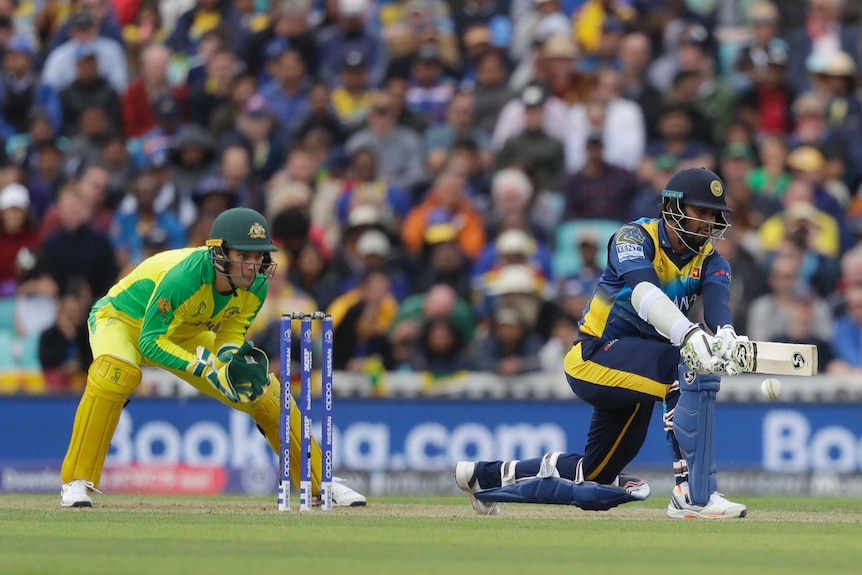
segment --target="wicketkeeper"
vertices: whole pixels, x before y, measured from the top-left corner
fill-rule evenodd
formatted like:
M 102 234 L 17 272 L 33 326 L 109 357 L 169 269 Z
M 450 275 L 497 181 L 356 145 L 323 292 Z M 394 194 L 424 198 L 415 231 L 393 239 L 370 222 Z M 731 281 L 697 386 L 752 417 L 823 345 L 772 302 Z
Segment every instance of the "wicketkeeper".
M 236 208 L 223 212 L 214 222 L 206 247 L 165 251 L 145 260 L 95 304 L 87 321 L 94 360 L 89 369 L 87 384 L 77 410 L 71 440 L 62 467 L 61 507 L 91 507 L 90 492 L 97 491 L 106 456 L 123 407 L 143 377 L 140 366 L 159 367 L 190 383 L 202 393 L 251 416 L 263 432 L 274 451 L 279 454 L 280 385 L 269 371 L 269 361 L 265 353 L 245 340 L 245 334 L 266 299 L 268 280 L 276 270 L 270 254 L 278 249 L 272 243 L 268 223 L 262 215 L 252 209 Z M 291 475 L 299 479 L 300 415 L 294 402 L 291 412 Z M 341 506 L 366 505 L 365 497 L 339 482 L 333 483 L 333 504 Z M 313 494 L 320 494 L 320 448 L 313 442 Z
M 670 179 L 662 193 L 660 218 L 643 218 L 620 227 L 608 244 L 608 265 L 588 303 L 580 327 L 581 335 L 563 361 L 568 381 L 575 394 L 594 408 L 584 453 L 551 453 L 542 458 L 522 461 L 458 462 L 455 482 L 470 495 L 477 513 L 498 514 L 500 501 L 574 504 L 586 509 L 606 509 L 629 501 L 647 499 L 650 489 L 642 480 L 621 474 L 643 446 L 655 402 L 665 402 L 665 424 L 675 461 L 676 483 L 667 512 L 673 518 L 726 518 L 746 516 L 746 506 L 726 499 L 717 490 L 714 439 L 715 400 L 722 374 L 736 374 L 736 367 L 730 360 L 730 348 L 741 339 L 733 328 L 729 302 L 731 271 L 728 263 L 714 248 L 728 227 L 724 184 L 716 174 L 703 168 L 680 170 Z M 704 317 L 714 336 L 685 316 L 699 296 L 703 299 Z

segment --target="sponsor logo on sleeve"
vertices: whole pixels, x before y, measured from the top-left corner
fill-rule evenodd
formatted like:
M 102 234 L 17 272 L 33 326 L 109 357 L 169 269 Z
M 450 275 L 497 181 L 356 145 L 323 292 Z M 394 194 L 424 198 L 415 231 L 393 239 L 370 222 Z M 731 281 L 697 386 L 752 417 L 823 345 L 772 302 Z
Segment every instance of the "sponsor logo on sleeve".
M 617 255 L 620 262 L 628 261 L 629 260 L 644 259 L 644 251 L 641 245 L 624 244 L 616 246 Z

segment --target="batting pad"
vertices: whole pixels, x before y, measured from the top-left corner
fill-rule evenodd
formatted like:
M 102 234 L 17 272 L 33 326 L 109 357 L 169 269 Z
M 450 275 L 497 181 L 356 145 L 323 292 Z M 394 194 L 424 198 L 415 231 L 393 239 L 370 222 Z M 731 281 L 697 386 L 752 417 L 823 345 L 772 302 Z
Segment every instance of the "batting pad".
M 494 502 L 556 504 L 573 505 L 585 510 L 606 510 L 627 502 L 644 500 L 649 497 L 650 490 L 645 482 L 632 478 L 625 478 L 625 483 L 618 487 L 589 481 L 577 482 L 557 477 L 546 477 L 529 479 L 506 487 L 484 489 L 474 493 L 475 498 L 481 501 Z
M 263 433 L 271 447 L 276 454 L 281 454 L 279 420 L 281 400 L 281 385 L 278 378 L 273 376 L 272 381 L 258 402 L 255 410 L 252 415 L 253 419 Z M 300 471 L 300 464 L 302 425 L 300 410 L 293 397 L 291 397 L 290 428 L 290 469 L 291 479 L 295 486 L 299 489 Z M 321 475 L 322 471 L 321 460 L 321 450 L 313 435 L 311 439 L 312 461 L 312 494 L 316 496 L 320 493 Z
M 118 356 L 100 355 L 91 365 L 88 371 L 87 383 L 76 413 L 69 447 L 61 469 L 61 476 L 64 483 L 79 480 L 91 481 L 98 487 L 107 452 L 123 408 L 129 396 L 141 381 L 142 375 L 139 367 Z

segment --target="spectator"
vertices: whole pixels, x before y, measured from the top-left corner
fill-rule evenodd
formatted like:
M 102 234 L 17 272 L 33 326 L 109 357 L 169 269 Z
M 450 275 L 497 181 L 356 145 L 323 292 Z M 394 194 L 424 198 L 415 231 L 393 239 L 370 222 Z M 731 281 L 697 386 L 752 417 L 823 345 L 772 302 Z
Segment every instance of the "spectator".
M 152 128 L 140 136 L 137 140 L 133 140 L 138 164 L 143 166 L 157 156 L 166 157 L 170 152 L 178 132 L 183 125 L 180 103 L 173 94 L 166 94 L 159 97 L 153 104 L 153 109 L 155 124 Z
M 361 148 L 372 149 L 379 160 L 380 173 L 390 184 L 411 190 L 421 182 L 425 176 L 423 165 L 423 146 L 418 134 L 411 129 L 397 125 L 391 98 L 386 93 L 377 93 L 374 98 L 368 120 L 368 126 L 352 135 L 346 143 L 346 151 L 350 154 Z
M 70 184 L 61 190 L 58 200 L 58 210 L 61 223 L 61 228 L 47 237 L 43 247 L 43 254 L 53 277 L 61 289 L 66 289 L 73 277 L 80 275 L 87 281 L 94 298 L 98 298 L 105 294 L 116 280 L 119 271 L 110 242 L 106 234 L 91 227 L 89 223 L 94 207 L 78 185 Z
M 92 52 L 95 56 L 98 63 L 99 75 L 104 77 L 119 94 L 125 93 L 128 81 L 128 72 L 126 58 L 120 43 L 114 40 L 99 36 L 92 16 L 87 12 L 79 12 L 72 15 L 69 20 L 70 37 L 49 54 L 45 62 L 42 74 L 43 81 L 59 92 L 74 81 L 76 70 L 75 62 L 81 49 Z
M 862 248 L 857 247 L 844 254 L 841 263 L 841 280 L 845 310 L 836 322 L 831 342 L 835 355 L 834 361 L 826 365 L 828 373 L 840 376 L 850 376 L 862 373 Z
M 318 69 L 318 50 L 313 33 L 309 28 L 309 10 L 312 3 L 308 0 L 287 0 L 279 2 L 270 2 L 270 21 L 268 26 L 252 35 L 249 40 L 247 54 L 242 59 L 247 64 L 249 73 L 264 82 L 271 79 L 266 72 L 265 65 L 270 50 L 281 52 L 280 45 L 289 44 L 296 49 L 305 65 L 305 69 L 313 71 Z
M 646 130 L 646 141 L 654 140 L 658 136 L 656 124 L 662 105 L 662 94 L 652 85 L 647 81 L 645 73 L 652 56 L 652 49 L 648 35 L 641 32 L 633 32 L 626 35 L 621 42 L 619 55 L 621 79 L 621 96 L 638 104 L 641 110 Z
M 409 212 L 402 228 L 402 239 L 406 248 L 414 253 L 418 253 L 422 248 L 425 233 L 432 225 L 447 224 L 455 228 L 457 241 L 468 258 L 472 261 L 478 256 L 485 244 L 486 238 L 480 215 L 475 211 L 465 193 L 465 179 L 461 174 L 449 171 L 439 175 L 424 201 Z
M 39 358 L 46 383 L 46 390 L 51 393 L 80 393 L 86 383 L 87 370 L 93 360 L 89 342 L 87 323 L 88 314 L 93 301 L 88 283 L 82 278 L 71 278 L 61 294 L 57 305 L 56 322 L 50 327 L 41 333 L 39 340 Z
M 332 108 L 338 120 L 348 131 L 353 132 L 365 123 L 372 104 L 374 94 L 369 83 L 368 66 L 363 53 L 358 50 L 353 50 L 346 53 L 340 67 L 339 75 L 341 80 L 340 85 L 334 88 L 331 93 L 331 102 Z
M 760 1 L 753 4 L 749 9 L 748 15 L 751 26 L 751 36 L 739 49 L 735 63 L 736 76 L 733 82 L 741 89 L 747 88 L 759 80 L 766 73 L 771 59 L 774 60 L 777 53 L 783 53 L 785 63 L 789 48 L 787 44 L 779 35 L 780 14 L 776 5 L 769 1 Z
M 477 127 L 475 110 L 476 106 L 476 99 L 473 93 L 467 92 L 457 92 L 452 98 L 448 106 L 445 123 L 431 126 L 425 134 L 425 148 L 427 156 L 427 167 L 430 173 L 438 173 L 450 158 L 453 149 L 457 140 L 470 138 L 480 149 L 480 162 L 485 166 L 490 166 L 492 160 L 488 149 L 490 142 L 489 134 Z
M 807 5 L 807 12 L 804 25 L 794 29 L 788 35 L 789 51 L 788 58 L 790 65 L 789 70 L 790 82 L 796 92 L 801 94 L 810 88 L 809 79 L 806 68 L 810 58 L 828 59 L 839 49 L 851 55 L 858 69 L 860 64 L 859 45 L 859 34 L 856 28 L 842 24 L 841 13 L 844 6 L 844 0 L 808 0 Z
M 298 125 L 294 138 L 299 141 L 303 141 L 313 129 L 322 130 L 328 137 L 333 146 L 343 146 L 348 136 L 348 131 L 332 108 L 329 88 L 324 83 L 315 83 L 311 88 L 309 94 L 309 102 L 310 110 L 308 116 Z
M 273 80 L 261 87 L 260 92 L 272 114 L 279 122 L 282 145 L 289 146 L 291 137 L 303 119 L 308 116 L 310 109 L 309 96 L 310 82 L 301 55 L 292 47 L 288 47 L 274 60 L 276 73 Z
M 170 49 L 164 44 L 157 43 L 149 45 L 142 50 L 140 58 L 140 76 L 130 84 L 121 101 L 123 133 L 128 137 L 139 137 L 156 127 L 157 119 L 157 109 L 155 105 L 163 96 L 172 95 L 180 105 L 181 110 L 186 100 L 187 94 L 185 86 L 171 86 L 168 76 L 168 66 L 172 55 Z
M 380 364 L 387 369 L 393 368 L 391 348 L 386 334 L 398 310 L 397 302 L 391 293 L 389 281 L 385 273 L 380 270 L 371 269 L 367 271 L 360 285 L 336 299 L 326 311 L 333 316 L 334 338 L 333 355 L 335 368 L 360 373 L 368 373 Z
M 188 98 L 191 121 L 205 128 L 211 125 L 214 113 L 221 106 L 229 102 L 233 88 L 233 84 L 240 66 L 234 54 L 225 48 L 217 51 L 209 57 L 205 65 L 206 75 L 203 83 L 193 88 Z
M 776 48 L 770 48 L 766 54 L 766 63 L 754 78 L 751 87 L 739 94 L 737 101 L 737 108 L 740 118 L 752 125 L 760 136 L 775 135 L 783 136 L 790 131 L 792 124 L 791 105 L 795 98 L 795 94 L 790 87 L 786 77 L 787 57 L 786 52 Z
M 396 124 L 409 129 L 421 136 L 424 135 L 428 127 L 427 123 L 422 115 L 408 107 L 407 102 L 407 94 L 409 87 L 409 83 L 406 77 L 392 76 L 386 80 L 383 92 L 389 97 L 389 102 L 396 120 Z
M 585 153 L 586 139 L 590 132 L 599 131 L 603 136 L 604 150 L 603 157 L 608 163 L 630 171 L 635 171 L 643 158 L 646 145 L 646 130 L 641 109 L 637 104 L 622 97 L 622 77 L 618 71 L 608 68 L 598 70 L 592 92 L 586 102 L 573 105 L 568 124 L 569 132 L 563 140 L 566 146 L 566 165 L 568 173 L 581 169 L 585 162 Z
M 477 60 L 476 81 L 473 91 L 475 100 L 475 118 L 474 123 L 477 129 L 489 135 L 493 132 L 500 114 L 506 103 L 515 98 L 515 94 L 508 86 L 507 80 L 508 74 L 507 63 L 503 55 L 494 51 L 489 51 Z
M 492 135 L 491 149 L 495 151 L 501 149 L 507 140 L 514 135 L 523 131 L 525 122 L 525 106 L 520 98 L 514 98 L 505 105 L 501 111 Z M 544 131 L 550 136 L 565 142 L 569 132 L 569 111 L 566 103 L 550 93 L 544 103 L 545 110 L 543 124 Z M 543 88 L 542 84 L 535 84 Z
M 763 138 L 759 144 L 759 156 L 761 163 L 760 167 L 755 167 L 747 176 L 747 184 L 755 195 L 777 201 L 785 192 L 790 182 L 790 175 L 786 167 L 787 156 L 789 151 L 784 137 L 780 135 L 774 135 Z
M 47 116 L 55 132 L 60 130 L 62 119 L 62 110 L 56 91 L 42 81 L 34 67 L 35 52 L 29 39 L 21 36 L 15 38 L 7 45 L 3 60 L 3 72 L 0 76 L 0 138 L 5 140 L 28 131 L 31 110 L 38 108 Z
M 778 336 L 790 334 L 794 329 L 793 324 L 796 319 L 796 303 L 800 297 L 813 297 L 812 293 L 804 287 L 800 272 L 800 261 L 791 256 L 780 256 L 773 259 L 768 272 L 768 284 L 770 292 L 754 300 L 749 310 L 747 324 L 751 340 L 768 341 L 778 341 Z M 813 302 L 813 337 L 826 341 L 831 341 L 832 319 L 828 304 L 822 298 L 815 298 Z
M 446 74 L 444 63 L 437 47 L 433 45 L 426 45 L 419 48 L 411 60 L 410 70 L 409 85 L 406 95 L 407 107 L 421 116 L 428 126 L 442 125 L 446 119 L 446 113 L 455 92 L 454 80 Z
M 459 242 L 456 228 L 448 223 L 437 223 L 425 230 L 421 251 L 417 257 L 419 269 L 417 278 L 414 283 L 414 292 L 419 293 L 429 292 L 434 286 L 443 285 L 454 291 L 461 300 L 470 301 L 471 295 L 470 261 Z
M 244 103 L 236 121 L 235 128 L 225 134 L 220 143 L 222 149 L 234 145 L 243 145 L 250 154 L 252 171 L 255 177 L 263 181 L 268 181 L 276 172 L 284 161 L 286 148 L 282 136 L 277 129 L 277 120 L 273 110 L 262 95 L 254 95 Z
M 247 37 L 241 26 L 241 17 L 226 0 L 196 0 L 194 6 L 179 17 L 168 40 L 168 44 L 174 52 L 190 56 L 194 54 L 204 34 L 215 29 L 223 30 L 227 38 L 230 49 L 235 53 L 241 53 L 247 41 Z
M 78 0 L 76 8 L 81 12 L 86 12 L 92 19 L 98 36 L 115 41 L 122 47 L 124 40 L 122 31 L 116 20 L 111 13 L 111 8 L 108 4 L 108 0 Z M 66 22 L 61 25 L 51 36 L 51 40 L 47 52 L 52 52 L 73 36 L 73 26 L 75 22 L 75 14 L 73 13 Z
M 347 221 L 349 214 L 359 205 L 372 205 L 381 216 L 381 223 L 388 233 L 395 236 L 401 228 L 401 224 L 411 208 L 411 199 L 406 190 L 390 185 L 384 177 L 380 174 L 374 152 L 369 149 L 359 149 L 352 154 L 350 168 L 347 176 L 342 182 L 342 188 L 336 206 L 339 221 L 343 223 Z
M 63 118 L 63 124 L 62 133 L 71 138 L 77 136 L 80 127 L 80 120 L 85 108 L 92 107 L 98 107 L 103 110 L 111 130 L 119 132 L 122 122 L 120 111 L 120 100 L 117 92 L 99 72 L 96 55 L 90 47 L 81 47 L 76 55 L 76 75 L 74 81 L 60 91 L 59 96 L 61 102 Z
M 157 240 L 164 245 L 164 249 L 177 249 L 187 246 L 187 237 L 177 215 L 172 210 L 155 211 L 155 204 L 160 188 L 158 180 L 152 173 L 144 172 L 134 180 L 132 192 L 135 202 L 135 207 L 133 211 L 119 213 L 115 216 L 111 232 L 113 246 L 119 268 L 123 277 L 145 258 L 145 245 L 148 239 L 152 242 Z
M 539 353 L 543 344 L 538 335 L 530 331 L 520 311 L 514 307 L 500 307 L 494 313 L 489 333 L 477 342 L 477 370 L 496 373 L 503 376 L 511 376 L 540 370 Z
M 530 85 L 521 93 L 521 100 L 524 106 L 524 128 L 522 132 L 507 139 L 496 156 L 496 165 L 498 169 L 514 167 L 533 174 L 537 184 L 542 189 L 557 190 L 564 175 L 565 163 L 565 151 L 562 141 L 548 134 L 544 129 L 546 92 L 539 85 Z
M 599 218 L 612 220 L 619 219 L 621 214 L 628 214 L 637 190 L 634 174 L 628 170 L 608 164 L 604 158 L 603 135 L 595 131 L 588 136 L 586 146 L 587 160 L 585 166 L 566 180 L 561 189 L 565 201 L 563 213 L 563 220 Z
M 215 153 L 211 138 L 205 130 L 195 125 L 187 125 L 181 127 L 173 138 L 169 158 L 168 169 L 171 181 L 175 184 L 179 197 L 190 197 L 192 190 L 205 174 L 209 173 Z
M 19 258 L 38 251 L 41 245 L 41 236 L 35 219 L 30 210 L 29 191 L 22 185 L 14 182 L 5 185 L 0 192 L 0 297 L 7 297 L 13 295 L 17 286 L 19 263 Z
M 416 344 L 415 354 L 411 363 L 413 371 L 428 374 L 432 379 L 450 377 L 471 367 L 471 350 L 454 321 L 449 318 L 435 318 L 426 322 L 419 335 Z
M 332 26 L 322 29 L 318 37 L 319 47 L 319 57 L 318 78 L 332 88 L 336 83 L 338 71 L 347 51 L 356 50 L 363 54 L 369 69 L 369 78 L 371 86 L 378 87 L 382 85 L 388 62 L 388 52 L 384 40 L 372 32 L 366 22 L 369 0 L 338 0 L 336 23 Z

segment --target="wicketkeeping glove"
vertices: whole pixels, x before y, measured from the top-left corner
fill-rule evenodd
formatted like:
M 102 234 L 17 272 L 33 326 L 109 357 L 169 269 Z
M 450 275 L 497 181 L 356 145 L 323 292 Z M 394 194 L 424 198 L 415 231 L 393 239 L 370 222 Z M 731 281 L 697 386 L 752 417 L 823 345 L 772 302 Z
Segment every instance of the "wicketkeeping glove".
M 230 402 L 241 402 L 236 391 L 231 384 L 227 374 L 228 367 L 230 362 L 224 364 L 220 368 L 216 366 L 216 358 L 205 346 L 197 346 L 196 351 L 197 358 L 187 369 L 197 376 L 201 377 L 226 397 Z
M 245 345 L 235 353 L 226 367 L 227 380 L 236 394 L 240 402 L 252 402 L 262 395 L 270 383 L 269 360 L 264 351 L 249 344 L 247 349 Z

